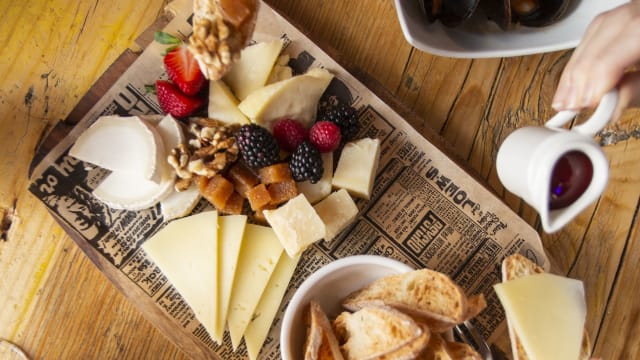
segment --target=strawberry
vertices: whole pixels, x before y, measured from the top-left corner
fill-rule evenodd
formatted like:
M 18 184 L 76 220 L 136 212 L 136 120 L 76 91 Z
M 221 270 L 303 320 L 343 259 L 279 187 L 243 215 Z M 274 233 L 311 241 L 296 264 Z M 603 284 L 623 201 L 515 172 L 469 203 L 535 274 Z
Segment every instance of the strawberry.
M 202 89 L 205 84 L 206 80 L 200 69 L 198 64 L 193 55 L 184 44 L 176 47 L 165 55 L 164 60 L 165 68 L 169 77 L 181 90 L 184 94 L 192 96 L 196 94 Z
M 156 93 L 160 107 L 162 108 L 163 112 L 173 115 L 175 117 L 186 117 L 192 114 L 203 106 L 204 106 L 206 102 L 203 98 L 185 95 L 176 85 L 168 81 L 162 80 L 156 80 Z
M 317 121 L 311 128 L 309 132 L 309 139 L 312 144 L 316 146 L 319 151 L 323 153 L 334 151 L 340 144 L 341 138 L 341 134 L 339 126 L 332 122 L 328 121 Z
M 303 141 L 307 139 L 308 135 L 307 131 L 300 122 L 292 119 L 283 119 L 277 121 L 273 127 L 272 132 L 277 142 L 281 149 L 290 153 L 294 151 Z

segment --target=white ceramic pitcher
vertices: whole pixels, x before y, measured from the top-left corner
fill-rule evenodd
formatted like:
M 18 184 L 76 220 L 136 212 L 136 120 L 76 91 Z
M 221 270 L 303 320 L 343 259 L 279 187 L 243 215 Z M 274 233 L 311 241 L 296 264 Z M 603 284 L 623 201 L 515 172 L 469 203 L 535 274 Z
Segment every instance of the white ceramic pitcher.
M 548 121 L 544 127 L 524 127 L 516 130 L 505 139 L 498 152 L 496 164 L 498 176 L 506 189 L 523 199 L 539 213 L 543 229 L 549 233 L 559 230 L 599 197 L 605 189 L 608 179 L 608 162 L 601 148 L 593 139 L 594 135 L 608 123 L 615 109 L 618 99 L 618 94 L 616 90 L 606 94 L 591 117 L 582 124 L 569 129 L 561 128 L 578 114 L 573 111 L 561 111 Z M 576 176 L 591 176 L 591 180 L 579 197 L 568 204 L 552 209 L 552 197 L 563 190 L 551 189 L 552 176 L 554 176 L 554 169 L 560 161 L 572 171 L 583 174 Z M 591 174 L 589 175 L 589 166 L 578 167 L 578 161 L 567 162 L 567 159 L 579 159 L 591 164 Z

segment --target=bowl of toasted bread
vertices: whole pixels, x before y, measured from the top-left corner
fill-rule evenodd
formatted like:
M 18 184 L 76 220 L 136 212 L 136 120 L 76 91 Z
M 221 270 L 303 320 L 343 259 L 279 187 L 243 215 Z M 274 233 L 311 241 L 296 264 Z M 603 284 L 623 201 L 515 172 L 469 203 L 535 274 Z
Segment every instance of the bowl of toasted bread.
M 451 356 L 454 351 L 465 358 L 480 358 L 472 347 L 455 341 L 451 335 L 451 330 L 456 326 L 474 317 L 487 306 L 483 294 L 469 296 L 445 274 L 429 269 L 415 269 L 399 261 L 379 256 L 357 255 L 336 260 L 324 266 L 307 278 L 296 291 L 286 309 L 281 327 L 280 342 L 281 355 L 283 360 L 304 359 L 346 359 L 363 358 L 390 359 L 413 358 L 427 354 L 433 357 Z

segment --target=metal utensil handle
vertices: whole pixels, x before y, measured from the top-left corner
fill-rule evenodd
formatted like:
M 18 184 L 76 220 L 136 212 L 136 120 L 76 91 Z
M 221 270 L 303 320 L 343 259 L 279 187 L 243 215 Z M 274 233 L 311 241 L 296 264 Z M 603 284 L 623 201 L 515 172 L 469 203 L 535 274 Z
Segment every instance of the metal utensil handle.
M 619 95 L 617 89 L 614 89 L 604 95 L 592 116 L 582 124 L 575 126 L 573 130 L 587 136 L 593 136 L 605 126 L 610 120 L 616 108 Z M 578 113 L 574 111 L 560 111 L 558 113 L 545 123 L 545 126 L 551 128 L 557 128 L 562 126 L 573 119 Z

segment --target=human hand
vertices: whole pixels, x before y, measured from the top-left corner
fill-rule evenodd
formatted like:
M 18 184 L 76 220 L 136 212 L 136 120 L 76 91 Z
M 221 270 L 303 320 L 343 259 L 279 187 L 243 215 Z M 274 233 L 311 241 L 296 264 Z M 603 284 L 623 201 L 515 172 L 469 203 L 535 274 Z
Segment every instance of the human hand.
M 619 98 L 617 107 L 612 120 L 619 118 L 625 108 L 640 106 L 640 0 L 632 0 L 631 2 L 601 14 L 596 17 L 589 26 L 582 40 L 572 55 L 561 76 L 552 105 L 555 110 L 577 110 L 594 107 L 600 100 L 605 93 L 616 87 L 619 91 Z

